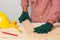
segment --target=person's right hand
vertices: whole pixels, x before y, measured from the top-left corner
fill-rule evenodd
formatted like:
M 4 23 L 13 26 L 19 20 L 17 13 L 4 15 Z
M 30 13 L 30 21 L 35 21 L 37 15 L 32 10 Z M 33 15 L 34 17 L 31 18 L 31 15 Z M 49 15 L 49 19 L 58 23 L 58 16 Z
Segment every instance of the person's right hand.
M 28 12 L 22 12 L 22 14 L 18 19 L 21 24 L 22 22 L 23 21 L 27 19 L 31 21 L 30 17 L 29 16 Z

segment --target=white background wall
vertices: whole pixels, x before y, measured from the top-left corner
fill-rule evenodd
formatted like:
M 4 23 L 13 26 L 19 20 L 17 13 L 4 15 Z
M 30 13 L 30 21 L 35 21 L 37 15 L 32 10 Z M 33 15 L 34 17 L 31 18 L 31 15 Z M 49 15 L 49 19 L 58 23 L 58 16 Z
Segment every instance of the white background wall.
M 0 0 L 0 11 L 1 11 L 5 12 L 9 19 L 11 21 L 15 19 L 18 20 L 19 16 L 20 16 L 22 11 L 21 4 L 21 0 Z

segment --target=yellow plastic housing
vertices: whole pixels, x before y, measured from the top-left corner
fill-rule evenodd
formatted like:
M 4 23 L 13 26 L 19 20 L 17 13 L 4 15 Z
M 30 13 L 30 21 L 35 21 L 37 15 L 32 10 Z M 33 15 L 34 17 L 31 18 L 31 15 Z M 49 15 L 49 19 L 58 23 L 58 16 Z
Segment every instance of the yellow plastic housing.
M 0 28 L 10 28 L 11 26 L 11 24 L 8 18 L 5 14 L 4 12 L 0 12 Z

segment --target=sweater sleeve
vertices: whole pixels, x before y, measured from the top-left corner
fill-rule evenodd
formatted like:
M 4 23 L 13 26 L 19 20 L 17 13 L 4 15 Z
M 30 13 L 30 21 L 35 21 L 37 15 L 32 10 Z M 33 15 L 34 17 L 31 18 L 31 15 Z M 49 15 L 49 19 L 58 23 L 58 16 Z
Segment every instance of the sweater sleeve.
M 21 0 L 21 4 L 22 8 L 24 6 L 29 6 L 29 0 Z
M 59 7 L 60 9 L 59 4 L 59 2 L 60 0 L 52 0 L 52 6 L 49 13 L 49 17 L 48 15 L 49 19 L 48 17 L 49 20 L 58 21 L 58 16 L 57 18 L 58 14 L 60 14 L 60 13 L 57 13 L 59 10 L 60 12 Z

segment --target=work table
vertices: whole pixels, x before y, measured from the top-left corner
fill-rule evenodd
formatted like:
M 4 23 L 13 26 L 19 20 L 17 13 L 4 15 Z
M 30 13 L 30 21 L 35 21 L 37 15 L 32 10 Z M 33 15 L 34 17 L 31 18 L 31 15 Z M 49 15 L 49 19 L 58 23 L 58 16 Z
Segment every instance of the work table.
M 25 29 L 21 23 L 18 23 L 19 27 L 22 32 L 22 33 L 18 31 L 14 28 L 2 29 L 0 29 L 0 40 L 60 40 L 60 27 L 58 26 L 57 27 L 57 28 L 47 34 L 43 34 L 31 33 L 32 32 L 28 33 L 27 33 Z M 33 26 L 36 27 L 41 25 L 45 23 L 32 23 Z M 1 32 L 7 32 L 12 33 L 17 35 L 19 36 L 7 35 L 9 34 L 4 34 Z M 56 23 L 55 22 L 54 27 L 55 25 L 60 25 L 60 23 Z M 30 31 L 30 28 L 29 29 Z M 33 30 L 32 29 L 32 31 L 33 31 Z

